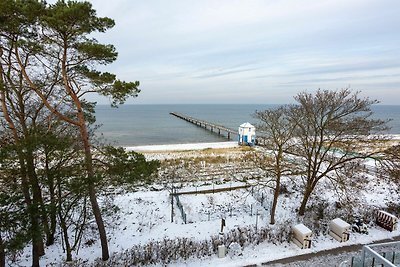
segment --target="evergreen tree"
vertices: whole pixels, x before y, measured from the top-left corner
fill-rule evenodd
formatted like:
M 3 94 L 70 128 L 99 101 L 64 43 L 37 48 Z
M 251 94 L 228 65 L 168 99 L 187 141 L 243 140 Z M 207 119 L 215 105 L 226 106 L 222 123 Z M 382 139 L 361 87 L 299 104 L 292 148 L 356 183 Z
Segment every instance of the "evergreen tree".
M 19 66 L 20 72 L 31 89 L 38 95 L 45 106 L 58 118 L 75 126 L 79 129 L 85 155 L 87 178 L 86 176 L 87 186 L 93 211 L 98 227 L 102 248 L 102 259 L 107 260 L 109 256 L 106 233 L 96 195 L 95 178 L 92 159 L 92 147 L 88 130 L 88 120 L 84 112 L 84 96 L 88 93 L 95 92 L 111 97 L 113 106 L 122 103 L 129 96 L 136 96 L 139 91 L 137 82 L 128 83 L 116 79 L 115 75 L 108 73 L 102 73 L 94 69 L 95 65 L 112 63 L 117 56 L 114 46 L 100 44 L 93 38 L 88 36 L 95 32 L 103 32 L 110 28 L 114 25 L 114 21 L 108 18 L 99 18 L 89 2 L 59 1 L 53 5 L 48 6 L 34 18 L 38 20 L 19 36 L 13 36 L 15 41 L 12 48 L 13 56 Z M 24 57 L 33 51 L 36 55 L 37 61 L 31 62 L 29 66 L 25 65 Z M 58 104 L 54 105 L 47 97 L 54 90 L 61 93 L 53 96 Z M 24 13 L 20 7 L 19 11 L 24 17 L 31 17 L 31 13 Z M 17 20 L 15 27 L 21 27 L 22 23 Z M 46 77 L 46 84 L 38 77 Z M 6 21 L 8 13 L 4 12 L 4 21 Z M 19 2 L 10 1 L 11 5 Z

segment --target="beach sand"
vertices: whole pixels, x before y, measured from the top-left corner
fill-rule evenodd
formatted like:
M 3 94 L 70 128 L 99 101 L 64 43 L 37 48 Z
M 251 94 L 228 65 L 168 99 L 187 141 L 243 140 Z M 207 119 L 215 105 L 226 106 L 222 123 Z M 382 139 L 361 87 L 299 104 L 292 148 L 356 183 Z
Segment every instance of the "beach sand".
M 196 150 L 200 150 L 212 148 L 212 149 L 221 148 L 230 148 L 239 147 L 238 142 L 236 141 L 229 141 L 227 142 L 221 142 L 203 143 L 199 143 L 177 144 L 156 145 L 136 146 L 129 146 L 124 148 L 128 151 L 145 152 L 168 151 L 181 151 Z

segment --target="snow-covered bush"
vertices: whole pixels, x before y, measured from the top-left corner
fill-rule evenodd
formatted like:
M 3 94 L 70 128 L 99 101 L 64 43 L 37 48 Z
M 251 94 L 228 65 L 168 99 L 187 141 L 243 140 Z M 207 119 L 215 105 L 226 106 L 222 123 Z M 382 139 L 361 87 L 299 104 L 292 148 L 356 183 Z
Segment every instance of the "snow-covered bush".
M 258 244 L 265 241 L 276 243 L 288 242 L 290 239 L 290 227 L 286 223 L 279 226 L 268 226 L 256 229 L 254 226 L 241 227 L 234 229 L 222 235 L 215 235 L 208 239 L 200 241 L 192 238 L 180 238 L 172 239 L 164 238 L 163 240 L 153 241 L 143 245 L 136 245 L 129 249 L 119 253 L 114 253 L 106 263 L 99 259 L 92 264 L 83 261 L 68 263 L 63 265 L 70 267 L 90 267 L 94 266 L 98 267 L 113 266 L 140 266 L 152 264 L 167 264 L 181 260 L 184 261 L 190 258 L 201 258 L 216 255 L 219 245 L 225 245 L 228 249 L 228 255 L 233 256 L 239 256 L 244 247 Z
M 242 249 L 240 245 L 236 242 L 233 242 L 229 245 L 228 250 L 228 255 L 231 257 L 238 256 L 242 253 Z

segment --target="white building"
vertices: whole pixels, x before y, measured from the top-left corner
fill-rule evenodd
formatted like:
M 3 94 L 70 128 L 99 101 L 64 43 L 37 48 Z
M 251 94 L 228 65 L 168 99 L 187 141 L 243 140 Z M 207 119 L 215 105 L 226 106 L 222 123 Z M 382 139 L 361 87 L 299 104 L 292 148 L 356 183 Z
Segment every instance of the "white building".
M 240 125 L 238 130 L 239 134 L 238 139 L 238 143 L 241 145 L 254 145 L 255 143 L 255 138 L 256 136 L 255 131 L 255 127 L 249 123 L 247 122 Z

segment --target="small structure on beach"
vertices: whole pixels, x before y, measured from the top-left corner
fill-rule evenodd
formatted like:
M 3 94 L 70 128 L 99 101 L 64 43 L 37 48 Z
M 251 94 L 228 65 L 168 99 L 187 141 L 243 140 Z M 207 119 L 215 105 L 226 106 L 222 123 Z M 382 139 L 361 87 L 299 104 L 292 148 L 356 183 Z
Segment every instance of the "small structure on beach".
M 245 123 L 244 123 L 239 126 L 238 135 L 238 141 L 239 145 L 251 145 L 249 146 L 255 145 L 255 140 L 256 136 L 255 131 L 255 127 L 249 123 L 247 122 Z

